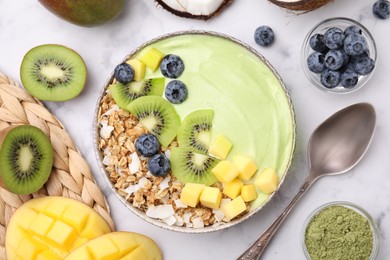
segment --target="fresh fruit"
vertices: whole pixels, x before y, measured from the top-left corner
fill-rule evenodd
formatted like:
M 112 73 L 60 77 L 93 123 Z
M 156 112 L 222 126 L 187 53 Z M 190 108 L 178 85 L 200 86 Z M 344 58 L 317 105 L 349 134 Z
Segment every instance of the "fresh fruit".
M 101 236 L 90 241 L 77 248 L 77 249 L 71 252 L 64 260 L 98 259 L 105 260 L 111 259 L 148 260 L 162 260 L 162 254 L 158 246 L 151 238 L 137 233 L 129 232 L 113 232 Z
M 325 39 L 326 46 L 330 49 L 338 49 L 343 46 L 343 42 L 345 37 L 344 33 L 341 29 L 336 27 L 332 27 L 326 31 L 324 35 Z
M 257 191 L 256 193 L 256 188 L 254 184 L 249 184 L 241 187 L 241 196 L 244 202 L 249 202 L 255 200 L 258 196 Z
M 362 34 L 362 30 L 358 27 L 354 25 L 347 27 L 344 31 L 345 36 L 348 36 L 350 34 Z
M 52 169 L 53 159 L 53 149 L 49 138 L 43 131 L 36 127 L 28 125 L 22 125 L 24 126 L 11 127 L 4 129 L 0 135 L 0 177 L 9 191 L 18 194 L 30 194 L 39 190 L 45 183 L 48 179 Z
M 138 59 L 154 72 L 160 65 L 161 62 L 165 55 L 160 51 L 155 48 L 150 48 Z
M 159 141 L 162 146 L 167 147 L 172 141 L 176 137 L 177 131 L 180 125 L 180 119 L 178 115 L 173 107 L 169 102 L 162 98 L 157 96 L 145 96 L 137 99 L 130 103 L 126 108 L 126 110 L 130 111 L 134 116 L 138 118 L 140 122 L 149 132 L 157 137 Z
M 20 70 L 21 81 L 28 92 L 35 97 L 41 100 L 54 101 L 65 101 L 77 97 L 83 89 L 85 85 L 87 73 L 85 63 L 79 54 L 72 50 L 64 46 L 51 44 L 46 44 L 35 47 L 27 52 L 23 59 Z
M 239 196 L 237 197 L 231 201 L 223 205 L 221 208 L 225 216 L 229 221 L 236 217 L 242 213 L 246 210 L 246 205 L 241 196 Z
M 256 177 L 255 184 L 262 192 L 266 194 L 270 194 L 274 192 L 277 188 L 279 183 L 279 178 L 274 169 L 268 168 L 266 168 Z
M 343 66 L 344 62 L 344 58 L 342 53 L 338 50 L 330 50 L 325 56 L 325 58 L 324 63 L 327 68 L 331 70 L 337 70 Z
M 362 35 L 358 34 L 350 34 L 345 38 L 344 43 L 344 48 L 345 52 L 349 55 L 359 55 L 364 53 L 367 48 L 367 44 L 366 40 Z
M 327 69 L 323 71 L 321 75 L 321 81 L 322 85 L 329 89 L 334 88 L 340 83 L 340 72 L 338 71 L 334 71 Z
M 189 148 L 195 152 L 203 154 L 207 154 L 211 140 L 211 134 L 212 122 L 214 114 L 214 110 L 197 110 L 187 115 L 183 121 L 178 131 L 177 138 L 180 147 Z
M 119 82 L 123 84 L 126 84 L 131 82 L 134 78 L 134 70 L 132 66 L 130 64 L 126 63 L 121 63 L 115 67 L 114 74 L 115 79 Z
M 216 138 L 209 148 L 209 153 L 212 154 L 212 155 L 224 160 L 226 158 L 232 147 L 232 143 L 223 135 L 221 134 L 216 137 Z
M 140 81 L 144 79 L 146 71 L 146 65 L 137 59 L 132 59 L 125 62 L 130 65 L 133 68 L 134 72 L 134 80 L 136 81 Z
M 350 56 L 347 54 L 343 48 L 341 48 L 340 51 L 343 57 L 343 62 L 342 66 L 348 65 L 350 60 Z
M 111 232 L 110 228 L 103 218 L 91 208 L 84 204 L 75 200 L 63 197 L 47 196 L 25 202 L 22 206 L 17 209 L 7 226 L 6 241 L 6 250 L 8 259 L 49 259 L 51 260 L 62 259 L 79 246 L 92 239 Z
M 388 19 L 390 16 L 390 2 L 387 0 L 379 0 L 375 2 L 373 6 L 373 13 L 377 18 L 382 19 Z
M 214 184 L 217 180 L 216 176 L 210 171 L 215 167 L 219 161 L 218 159 L 209 156 L 196 153 L 189 149 L 180 147 L 176 147 L 171 150 L 171 154 L 170 158 L 172 171 L 173 175 L 179 180 L 184 183 L 197 183 L 204 184 L 207 186 Z
M 155 78 L 151 79 L 147 79 L 140 81 L 131 82 L 125 85 L 118 83 L 113 84 L 109 86 L 110 91 L 113 98 L 119 107 L 126 109 L 129 104 L 136 99 L 143 96 L 150 95 L 157 96 L 161 96 L 164 90 L 165 78 Z
M 372 72 L 375 66 L 375 62 L 369 57 L 365 55 L 360 55 L 360 56 L 355 58 L 354 61 L 354 71 L 360 75 L 366 75 Z
M 160 64 L 160 69 L 163 75 L 166 77 L 174 79 L 180 77 L 183 72 L 185 68 L 184 64 L 182 60 L 179 56 L 171 54 L 167 54 L 163 59 Z
M 224 194 L 230 198 L 233 199 L 240 195 L 241 189 L 242 186 L 244 185 L 243 182 L 236 178 L 232 181 L 224 186 L 223 193 Z
M 191 207 L 196 207 L 200 200 L 200 197 L 202 192 L 205 187 L 205 185 L 197 183 L 186 183 L 181 192 L 180 199 L 181 202 Z
M 247 181 L 252 178 L 252 177 L 256 172 L 258 168 L 257 167 L 254 161 L 247 157 L 238 154 L 234 156 L 232 162 L 235 167 L 239 170 L 240 174 L 239 173 L 239 178 L 245 181 Z
M 120 14 L 124 7 L 125 1 L 123 0 L 87 0 L 79 1 L 57 0 L 39 0 L 39 2 L 49 10 L 58 16 L 70 22 L 78 25 L 85 26 L 89 27 L 99 25 L 105 23 L 114 19 Z
M 188 94 L 188 91 L 186 85 L 182 82 L 178 80 L 173 80 L 168 83 L 165 89 L 165 96 L 167 100 L 174 104 L 180 104 L 184 102 L 187 98 Z
M 315 73 L 321 73 L 325 68 L 325 58 L 324 54 L 318 52 L 314 52 L 310 54 L 307 59 L 307 63 L 309 70 Z
M 255 41 L 258 45 L 266 47 L 266 46 L 270 46 L 274 41 L 274 33 L 272 29 L 268 26 L 259 26 L 255 31 L 254 37 Z
M 201 194 L 200 198 L 200 202 L 203 206 L 214 209 L 219 209 L 222 197 L 222 195 L 219 189 L 214 187 L 204 187 Z
M 271 2 L 276 5 L 289 10 L 296 11 L 307 12 L 315 10 L 330 3 L 334 1 L 335 0 L 268 0 Z
M 347 70 L 343 72 L 340 77 L 340 83 L 343 87 L 348 88 L 353 88 L 358 82 L 358 74 L 351 70 Z
M 328 50 L 328 48 L 325 43 L 325 39 L 323 34 L 316 34 L 312 36 L 311 35 L 309 42 L 309 44 L 314 51 L 322 53 L 326 53 Z
M 150 157 L 154 155 L 159 151 L 160 147 L 158 140 L 154 135 L 150 134 L 144 134 L 137 138 L 137 139 L 135 143 L 135 147 L 137 152 L 141 155 L 146 157 Z
M 229 161 L 225 160 L 222 161 L 220 161 L 211 171 L 221 183 L 227 184 L 231 182 L 236 178 L 238 177 L 240 173 L 236 167 Z
M 165 177 L 168 173 L 170 170 L 170 162 L 168 158 L 165 155 L 161 154 L 156 154 L 149 159 L 148 164 L 148 168 L 152 175 L 156 177 Z

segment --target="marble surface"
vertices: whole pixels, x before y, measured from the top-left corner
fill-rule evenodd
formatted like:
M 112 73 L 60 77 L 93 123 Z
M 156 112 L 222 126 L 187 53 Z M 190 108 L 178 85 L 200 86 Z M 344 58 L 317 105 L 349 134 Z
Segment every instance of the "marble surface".
M 108 198 L 118 229 L 139 232 L 152 237 L 160 246 L 166 259 L 235 259 L 269 226 L 297 191 L 308 170 L 306 151 L 308 139 L 315 127 L 337 110 L 357 102 L 370 102 L 375 106 L 377 113 L 377 130 L 371 146 L 362 162 L 348 174 L 320 179 L 297 205 L 269 246 L 263 259 L 304 259 L 301 241 L 301 232 L 303 223 L 312 210 L 325 203 L 340 200 L 354 202 L 369 211 L 376 220 L 380 228 L 382 243 L 378 259 L 390 259 L 390 176 L 390 119 L 389 99 L 390 93 L 388 75 L 390 68 L 390 53 L 388 49 L 390 42 L 390 20 L 382 21 L 374 18 L 371 11 L 372 1 L 337 0 L 332 4 L 313 12 L 297 16 L 286 12 L 264 0 L 236 1 L 221 15 L 208 22 L 181 19 L 155 7 L 153 1 L 129 0 L 122 15 L 114 22 L 96 28 L 83 28 L 68 23 L 52 15 L 36 1 L 20 1 L 0 0 L 0 70 L 19 81 L 19 67 L 24 54 L 31 48 L 39 44 L 52 43 L 64 44 L 78 51 L 86 61 L 89 73 L 87 85 L 82 94 L 74 100 L 62 103 L 45 102 L 48 107 L 64 124 L 90 165 L 98 182 Z M 297 147 L 295 157 L 287 178 L 278 193 L 266 207 L 246 222 L 227 230 L 203 235 L 182 234 L 164 230 L 142 221 L 121 204 L 102 177 L 93 151 L 92 122 L 96 102 L 102 87 L 116 64 L 138 45 L 154 37 L 170 32 L 190 29 L 197 29 L 217 31 L 233 36 L 251 45 L 263 54 L 278 71 L 284 80 L 295 106 L 297 126 Z M 325 18 L 343 16 L 358 20 L 370 30 L 376 40 L 379 57 L 375 73 L 366 86 L 352 94 L 338 95 L 323 92 L 314 87 L 305 76 L 301 67 L 300 58 L 301 45 L 306 34 L 314 25 Z M 271 26 L 276 33 L 276 42 L 271 48 L 261 48 L 254 43 L 253 37 L 254 29 L 263 24 Z

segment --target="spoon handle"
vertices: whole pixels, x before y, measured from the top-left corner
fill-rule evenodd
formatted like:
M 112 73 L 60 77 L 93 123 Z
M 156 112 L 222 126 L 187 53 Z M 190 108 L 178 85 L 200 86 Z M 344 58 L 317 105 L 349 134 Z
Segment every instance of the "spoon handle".
M 288 214 L 298 201 L 311 185 L 314 181 L 310 179 L 306 179 L 305 183 L 301 187 L 300 189 L 290 203 L 286 208 L 270 227 L 238 258 L 238 260 L 259 260 L 266 248 L 266 247 Z

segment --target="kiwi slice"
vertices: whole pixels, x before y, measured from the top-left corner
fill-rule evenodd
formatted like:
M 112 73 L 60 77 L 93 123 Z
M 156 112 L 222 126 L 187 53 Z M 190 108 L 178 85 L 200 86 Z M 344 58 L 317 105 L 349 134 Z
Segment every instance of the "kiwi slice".
M 171 151 L 170 161 L 171 165 L 171 169 L 174 176 L 179 180 L 184 183 L 200 183 L 209 186 L 213 184 L 217 181 L 216 177 L 211 171 L 216 165 L 220 161 L 215 158 L 210 156 L 197 153 L 189 149 L 178 147 L 174 147 Z
M 2 142 L 0 152 L 0 175 L 6 187 L 12 192 L 18 194 L 30 194 L 35 192 L 41 188 L 49 178 L 53 163 L 53 149 L 50 141 L 48 137 L 43 131 L 36 127 L 27 125 L 20 126 L 6 129 L 2 134 Z
M 211 131 L 212 123 L 214 112 L 213 110 L 199 110 L 191 113 L 186 116 L 181 125 L 178 131 L 177 137 L 179 145 L 184 148 L 189 148 L 195 152 L 207 155 L 209 146 L 211 141 Z
M 161 97 L 155 96 L 144 96 L 135 100 L 128 105 L 125 109 L 129 111 L 136 117 L 140 120 L 140 122 L 148 131 L 156 136 L 162 146 L 167 147 L 172 141 L 176 137 L 177 131 L 180 125 L 180 118 L 176 112 L 173 106 L 166 100 Z
M 23 59 L 20 70 L 21 80 L 26 90 L 32 95 L 40 100 L 55 101 L 66 101 L 78 96 L 85 86 L 87 72 L 85 64 L 80 55 L 67 47 L 61 45 L 47 44 L 38 46 L 27 52 Z
M 109 89 L 113 98 L 119 107 L 124 108 L 137 98 L 148 95 L 162 96 L 164 90 L 165 82 L 165 78 L 161 78 L 145 79 L 139 82 L 135 81 L 129 82 L 131 83 L 125 84 L 117 83 L 110 85 Z

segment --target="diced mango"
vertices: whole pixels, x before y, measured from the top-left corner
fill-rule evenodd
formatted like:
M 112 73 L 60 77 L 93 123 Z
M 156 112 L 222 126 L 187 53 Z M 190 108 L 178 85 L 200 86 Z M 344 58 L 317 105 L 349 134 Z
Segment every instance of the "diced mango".
M 73 227 L 70 226 L 66 224 L 61 221 L 56 221 L 50 230 L 47 235 L 47 237 L 59 245 L 65 248 L 70 248 L 73 244 L 77 237 L 77 236 L 73 228 Z
M 240 172 L 239 178 L 240 178 L 245 181 L 247 181 L 254 175 L 258 168 L 257 167 L 253 160 L 250 159 L 250 158 L 240 155 L 236 154 L 238 155 L 235 155 L 232 161 L 232 162 Z
M 214 175 L 216 176 L 219 181 L 224 183 L 227 184 L 234 180 L 239 174 L 240 173 L 236 167 L 229 161 L 224 160 L 222 161 L 221 161 L 211 170 Z
M 256 191 L 256 188 L 254 184 L 249 184 L 241 187 L 241 196 L 244 202 L 249 202 L 256 199 L 258 195 Z
M 225 160 L 232 147 L 232 143 L 223 135 L 221 134 L 216 137 L 216 138 L 209 148 L 209 153 L 219 158 Z
M 236 178 L 231 182 L 225 185 L 224 189 L 223 190 L 223 194 L 224 194 L 230 198 L 233 199 L 240 195 L 241 189 L 242 186 L 244 185 L 243 182 Z
M 246 210 L 246 205 L 241 196 L 236 197 L 236 198 L 222 206 L 222 208 L 221 208 L 226 218 L 228 218 L 228 220 L 231 220 L 237 216 L 242 213 Z
M 268 168 L 266 168 L 256 177 L 255 184 L 262 192 L 266 194 L 270 194 L 274 192 L 277 188 L 279 183 L 279 178 L 274 169 Z
M 220 203 L 222 198 L 222 195 L 219 189 L 214 187 L 205 187 L 202 192 L 201 194 L 200 201 L 203 206 L 214 209 L 218 209 L 220 207 Z
M 132 66 L 134 70 L 134 80 L 137 81 L 142 81 L 140 80 L 144 79 L 146 70 L 146 65 L 137 59 L 130 59 L 132 60 L 128 60 L 126 63 Z
M 41 236 L 45 236 L 47 234 L 49 230 L 52 226 L 54 222 L 54 219 L 51 218 L 45 215 L 46 214 L 39 213 L 38 215 L 31 224 L 29 228 L 30 230 L 36 234 Z
M 199 202 L 202 191 L 204 189 L 205 185 L 196 183 L 186 183 L 181 192 L 180 200 L 185 204 L 192 207 L 196 207 Z
M 53 252 L 49 250 L 46 250 L 42 252 L 37 256 L 36 260 L 60 260 L 63 258 L 61 258 L 56 254 Z
M 162 260 L 162 254 L 156 243 L 150 238 L 140 234 L 128 232 L 113 232 L 94 239 L 86 243 L 75 250 L 66 257 L 65 260 L 95 259 L 99 259 L 103 260 L 108 259 L 149 260 Z M 91 258 L 86 258 L 91 256 Z
M 163 53 L 155 48 L 150 48 L 138 59 L 143 63 L 149 68 L 153 71 L 155 71 L 159 66 L 162 60 L 165 56 Z

